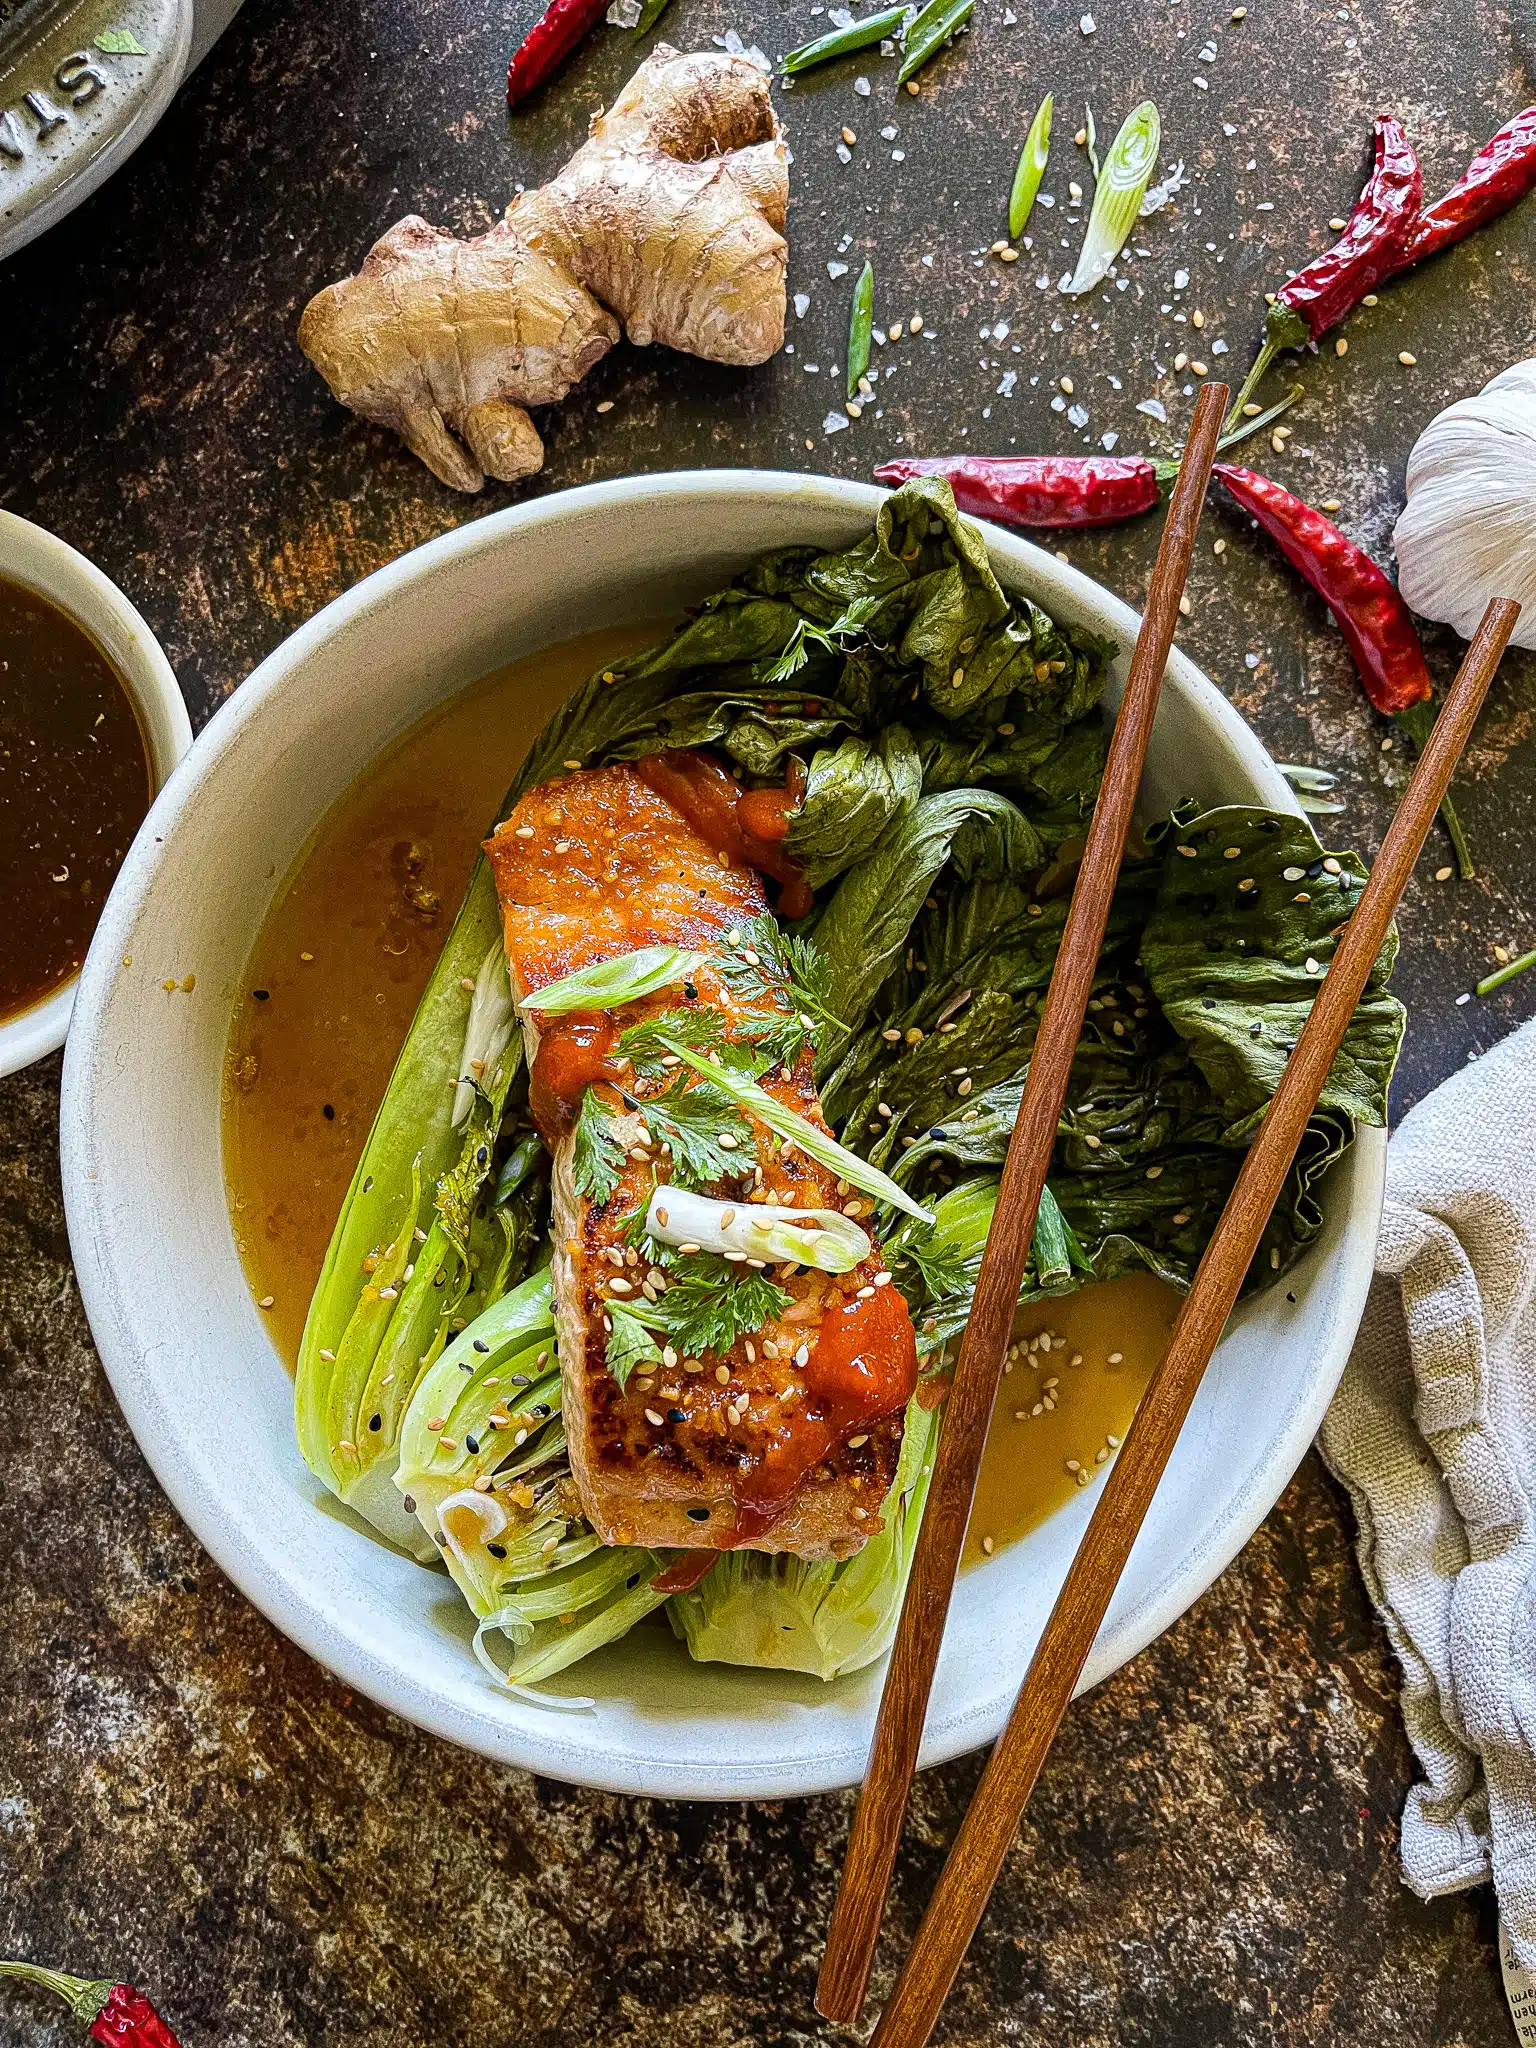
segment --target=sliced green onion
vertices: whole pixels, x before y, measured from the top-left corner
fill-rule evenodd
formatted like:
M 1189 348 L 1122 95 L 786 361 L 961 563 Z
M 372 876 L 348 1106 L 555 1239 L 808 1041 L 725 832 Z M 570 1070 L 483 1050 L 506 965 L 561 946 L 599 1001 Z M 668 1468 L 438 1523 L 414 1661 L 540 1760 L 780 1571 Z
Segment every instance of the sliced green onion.
M 1331 772 L 1308 765 L 1285 763 L 1276 763 L 1278 770 L 1294 789 L 1304 792 L 1329 792 L 1337 786 L 1337 776 Z
M 802 1209 L 766 1204 L 732 1203 L 665 1185 L 655 1188 L 647 1210 L 646 1231 L 659 1242 L 723 1254 L 734 1252 L 774 1262 L 792 1261 L 830 1273 L 849 1272 L 871 1254 L 871 1238 L 856 1222 L 833 1209 Z
M 873 314 L 874 275 L 871 262 L 866 261 L 853 293 L 848 340 L 847 395 L 851 400 L 857 396 L 859 382 L 867 370 L 870 357 Z
M 1023 234 L 1046 170 L 1050 143 L 1053 111 L 1053 95 L 1048 93 L 1036 112 L 1019 159 L 1009 198 L 1008 229 L 1010 239 L 1016 240 Z
M 1101 174 L 1100 161 L 1097 150 L 1095 121 L 1091 106 L 1085 103 L 1085 142 L 1086 150 L 1096 181 Z
M 1536 962 L 1536 949 L 1524 953 L 1502 965 L 1476 984 L 1476 993 L 1483 998 L 1517 976 L 1529 970 Z
M 925 1223 L 933 1220 L 931 1212 L 923 1208 L 894 1181 L 787 1106 L 736 1069 L 708 1061 L 670 1033 L 658 1029 L 657 1038 L 692 1069 L 782 1137 L 789 1139 L 810 1157 L 857 1188 Z
M 784 60 L 785 74 L 793 75 L 833 58 L 862 49 L 871 44 L 898 35 L 909 11 L 906 5 L 892 7 L 817 38 L 791 52 Z
M 638 37 L 648 32 L 656 23 L 669 4 L 671 0 L 644 0 L 634 33 Z
M 1160 147 L 1160 119 L 1155 103 L 1147 99 L 1132 110 L 1104 158 L 1085 237 L 1075 271 L 1062 289 L 1069 295 L 1080 295 L 1096 287 L 1116 259 L 1134 228 Z
M 704 964 L 707 954 L 666 946 L 653 946 L 632 951 L 577 971 L 526 995 L 518 1005 L 521 1010 L 556 1015 L 575 1011 L 613 1009 L 680 982 Z
M 975 0 L 930 0 L 905 31 L 903 61 L 897 79 L 898 87 L 906 84 L 955 35 L 970 21 Z

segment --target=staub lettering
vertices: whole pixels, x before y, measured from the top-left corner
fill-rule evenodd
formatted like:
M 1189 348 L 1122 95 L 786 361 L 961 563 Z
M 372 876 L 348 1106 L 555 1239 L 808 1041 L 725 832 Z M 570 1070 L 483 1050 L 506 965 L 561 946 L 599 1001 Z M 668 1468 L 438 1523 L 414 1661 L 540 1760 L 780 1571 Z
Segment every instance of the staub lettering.
M 54 82 L 59 91 L 69 97 L 72 107 L 82 107 L 108 87 L 109 82 L 106 73 L 92 61 L 86 52 L 77 51 L 65 58 L 54 72 Z
M 25 163 L 31 144 L 44 142 L 62 128 L 68 127 L 72 111 L 83 108 L 109 87 L 110 77 L 85 50 L 76 50 L 64 58 L 55 69 L 51 83 L 68 104 L 64 108 L 55 103 L 44 90 L 35 88 L 25 92 L 16 106 L 0 111 L 0 165 Z M 31 134 L 19 116 L 23 111 L 30 120 Z

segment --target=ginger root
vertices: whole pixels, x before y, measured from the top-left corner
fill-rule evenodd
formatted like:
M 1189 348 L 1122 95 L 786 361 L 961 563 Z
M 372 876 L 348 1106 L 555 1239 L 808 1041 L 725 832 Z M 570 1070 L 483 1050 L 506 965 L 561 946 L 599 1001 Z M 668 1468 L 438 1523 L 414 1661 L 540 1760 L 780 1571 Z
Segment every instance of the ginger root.
M 550 183 L 517 196 L 496 228 L 464 242 L 407 215 L 373 246 L 357 274 L 325 288 L 304 309 L 298 342 L 340 401 L 370 421 L 393 428 L 444 484 L 472 493 L 490 476 L 512 482 L 542 467 L 544 447 L 526 408 L 559 401 L 620 338 L 620 323 L 637 345 L 657 342 L 730 366 L 761 364 L 784 344 L 788 157 L 763 71 L 746 57 L 705 52 L 685 55 L 658 43 L 607 113 L 593 118 L 589 139 Z

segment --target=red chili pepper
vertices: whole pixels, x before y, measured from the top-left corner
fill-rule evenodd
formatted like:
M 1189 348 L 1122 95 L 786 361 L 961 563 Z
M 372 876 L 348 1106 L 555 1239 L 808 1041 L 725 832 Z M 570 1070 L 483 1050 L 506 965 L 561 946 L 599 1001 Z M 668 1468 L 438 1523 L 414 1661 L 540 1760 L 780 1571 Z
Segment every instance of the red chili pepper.
M 894 486 L 916 476 L 940 476 L 949 481 L 961 512 L 1018 526 L 1085 528 L 1117 523 L 1149 511 L 1159 502 L 1160 480 L 1157 466 L 1146 457 L 960 456 L 896 459 L 879 465 L 873 474 L 878 482 Z
M 1473 157 L 1460 180 L 1421 213 L 1417 226 L 1392 267 L 1391 275 L 1456 242 L 1509 209 L 1536 185 L 1536 106 L 1530 106 L 1507 122 Z
M 1338 242 L 1283 284 L 1265 318 L 1267 348 L 1301 347 L 1320 338 L 1393 271 L 1417 224 L 1422 194 L 1422 175 L 1418 159 L 1397 118 L 1378 114 L 1375 126 L 1375 167 Z
M 86 1980 L 21 1962 L 0 1962 L 0 1975 L 32 1982 L 56 1993 L 69 2004 L 76 2017 L 88 2023 L 88 2037 L 110 2048 L 180 2048 L 175 2035 L 148 2000 L 131 1985 L 103 1980 Z
M 1236 501 L 1275 540 L 1286 558 L 1331 609 L 1350 647 L 1372 705 L 1388 716 L 1396 714 L 1431 696 L 1432 684 L 1413 619 L 1398 591 L 1374 561 L 1326 518 L 1271 480 L 1234 464 L 1216 463 L 1212 469 Z
M 1090 528 L 1122 522 L 1151 510 L 1158 503 L 1162 487 L 1177 477 L 1178 458 L 1009 456 L 965 455 L 896 459 L 881 464 L 873 471 L 877 481 L 894 487 L 916 476 L 939 476 L 950 482 L 957 507 L 963 512 L 1009 525 L 1036 528 Z M 1302 395 L 1298 383 L 1278 403 L 1225 433 L 1219 446 L 1226 449 L 1268 428 Z
M 539 88 L 575 48 L 606 11 L 608 0 L 553 0 L 511 56 L 508 69 L 507 98 L 509 106 L 516 106 Z

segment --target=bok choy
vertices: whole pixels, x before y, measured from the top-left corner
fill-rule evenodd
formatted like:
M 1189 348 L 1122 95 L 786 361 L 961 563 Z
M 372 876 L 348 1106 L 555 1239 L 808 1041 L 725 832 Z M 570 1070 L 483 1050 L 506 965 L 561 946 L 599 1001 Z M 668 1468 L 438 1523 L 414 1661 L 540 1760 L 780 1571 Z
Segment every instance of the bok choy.
M 722 1047 L 683 1006 L 629 1022 L 618 1044 L 641 1082 L 677 1075 L 669 1090 L 581 1114 L 573 1172 L 613 1191 L 625 1154 L 619 1119 L 640 1107 L 688 1190 L 664 1180 L 632 1222 L 666 1269 L 665 1284 L 609 1306 L 614 1376 L 759 1325 L 784 1301 L 768 1260 L 852 1268 L 869 1225 L 917 1322 L 924 1371 L 880 1533 L 838 1565 L 732 1551 L 689 1592 L 658 1592 L 663 1555 L 601 1543 L 583 1514 L 566 1451 L 548 1279 L 548 1155 L 532 1131 L 491 876 L 479 863 L 359 1161 L 309 1314 L 295 1395 L 301 1448 L 318 1477 L 390 1537 L 445 1565 L 470 1607 L 486 1667 L 521 1685 L 561 1670 L 663 1604 L 692 1656 L 838 1675 L 881 1654 L 898 1608 L 940 1422 L 932 1385 L 965 1322 L 1106 747 L 1099 705 L 1111 649 L 999 586 L 978 531 L 957 516 L 947 484 L 921 478 L 884 500 L 871 532 L 846 549 L 780 548 L 703 603 L 668 640 L 602 670 L 549 720 L 503 806 L 574 762 L 595 767 L 671 748 L 711 748 L 749 789 L 782 784 L 791 757 L 804 772 L 785 843 L 816 893 L 813 910 L 785 934 L 761 918 L 710 965 L 730 984 L 767 975 L 784 1000 Z M 1141 1269 L 1187 1285 L 1298 1033 L 1364 870 L 1322 848 L 1305 818 L 1246 807 L 1183 807 L 1131 846 L 1116 889 L 1026 1276 L 1026 1296 Z M 1404 1018 L 1388 986 L 1389 946 L 1361 1002 L 1249 1281 L 1284 1274 L 1320 1229 L 1319 1180 L 1363 1123 L 1381 1123 Z M 765 1207 L 767 1251 L 709 1190 L 755 1121 L 789 1138 L 879 1204 L 872 1218 L 817 1217 L 838 1240 L 808 1257 L 790 1214 Z M 694 956 L 628 957 L 555 998 L 604 1008 L 672 987 Z M 810 1055 L 833 1140 L 766 1095 L 756 1077 Z M 1099 199 L 1140 192 L 1157 150 L 1151 115 L 1106 157 Z M 1118 229 L 1095 200 L 1095 261 Z

